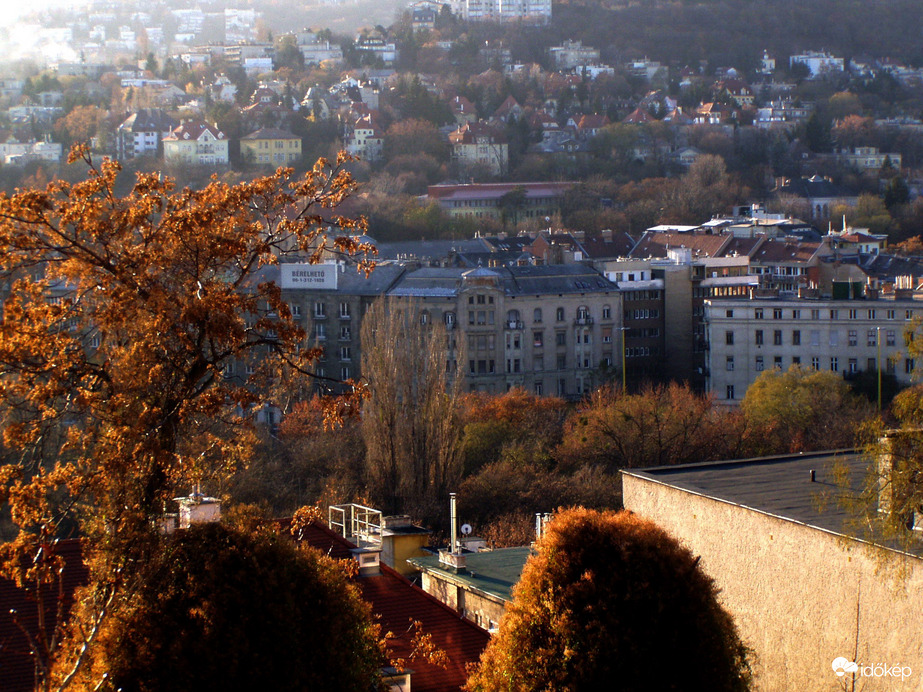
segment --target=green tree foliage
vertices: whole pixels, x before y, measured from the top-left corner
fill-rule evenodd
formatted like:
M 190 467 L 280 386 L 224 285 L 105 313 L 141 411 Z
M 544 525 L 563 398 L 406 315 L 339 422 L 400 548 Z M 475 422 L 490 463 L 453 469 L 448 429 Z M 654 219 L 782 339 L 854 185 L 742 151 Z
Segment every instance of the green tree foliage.
M 597 512 L 580 508 L 558 513 L 547 527 L 514 590 L 513 599 L 501 621 L 499 633 L 491 640 L 467 686 L 470 691 L 517 690 L 627 690 L 747 690 L 751 681 L 747 655 L 730 615 L 719 605 L 717 587 L 698 565 L 698 559 L 654 524 L 629 513 Z
M 197 689 L 352 690 L 363 692 L 375 688 L 383 658 L 376 627 L 368 607 L 336 561 L 308 547 L 298 547 L 288 538 L 211 523 L 196 525 L 167 537 L 151 562 L 141 567 L 136 590 L 116 607 L 82 676 L 74 682 L 91 684 L 107 673 L 104 689 L 159 690 Z
M 773 370 L 764 371 L 748 389 L 741 406 L 750 435 L 750 450 L 753 455 L 773 454 L 853 447 L 856 443 L 856 426 L 873 415 L 870 402 L 852 393 L 848 384 L 835 372 L 805 369 L 793 364 L 787 371 Z

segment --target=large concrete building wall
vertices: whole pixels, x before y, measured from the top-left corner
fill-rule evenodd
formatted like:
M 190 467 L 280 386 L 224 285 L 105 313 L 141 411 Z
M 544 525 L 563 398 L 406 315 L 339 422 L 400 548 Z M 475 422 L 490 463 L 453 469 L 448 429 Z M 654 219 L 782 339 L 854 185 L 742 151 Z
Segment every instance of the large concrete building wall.
M 702 559 L 703 567 L 721 590 L 721 600 L 732 614 L 743 638 L 754 651 L 757 689 L 775 692 L 785 690 L 923 690 L 923 559 L 897 557 L 892 553 L 807 525 L 689 492 L 653 480 L 623 475 L 624 507 L 660 525 Z M 910 666 L 910 676 L 862 676 L 865 666 Z M 838 678 L 830 664 L 839 656 L 862 666 L 854 682 L 850 674 Z M 899 573 L 885 566 L 903 568 Z

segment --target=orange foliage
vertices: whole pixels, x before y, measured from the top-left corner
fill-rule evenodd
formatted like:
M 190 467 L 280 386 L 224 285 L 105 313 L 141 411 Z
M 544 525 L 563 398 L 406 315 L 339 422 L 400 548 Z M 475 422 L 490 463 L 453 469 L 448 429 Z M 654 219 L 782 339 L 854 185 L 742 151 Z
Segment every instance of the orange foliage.
M 517 690 L 612 689 L 614 680 L 618 689 L 747 690 L 750 677 L 746 647 L 741 643 L 730 615 L 719 605 L 716 586 L 698 565 L 698 559 L 654 524 L 629 513 L 597 512 L 581 508 L 559 512 L 549 524 L 527 563 L 495 637 L 489 643 L 467 685 L 468 690 Z
M 329 252 L 352 254 L 373 251 L 354 240 L 366 224 L 330 212 L 356 188 L 341 158 L 333 165 L 321 159 L 304 177 L 294 180 L 291 168 L 250 182 L 228 185 L 214 179 L 205 189 L 176 191 L 172 180 L 156 174 L 139 174 L 131 191 L 122 198 L 114 193 L 120 165 L 108 159 L 94 167 L 85 145 L 73 148 L 68 162 L 85 162 L 90 172 L 83 182 L 52 181 L 45 187 L 0 196 L 0 271 L 3 275 L 3 314 L 0 323 L 0 399 L 4 444 L 12 453 L 0 471 L 0 496 L 20 530 L 16 542 L 2 546 L 5 567 L 16 567 L 15 551 L 33 554 L 39 542 L 74 520 L 91 540 L 87 555 L 103 554 L 94 577 L 115 573 L 126 559 L 143 560 L 158 515 L 173 495 L 187 493 L 193 482 L 218 477 L 247 456 L 253 438 L 245 423 L 262 390 L 284 371 L 289 379 L 306 373 L 317 352 L 304 346 L 305 331 L 292 317 L 277 285 L 259 279 L 260 269 L 291 255 L 317 262 Z M 259 358 L 263 380 L 243 383 L 224 376 L 226 364 Z M 371 270 L 371 262 L 360 262 L 360 269 Z

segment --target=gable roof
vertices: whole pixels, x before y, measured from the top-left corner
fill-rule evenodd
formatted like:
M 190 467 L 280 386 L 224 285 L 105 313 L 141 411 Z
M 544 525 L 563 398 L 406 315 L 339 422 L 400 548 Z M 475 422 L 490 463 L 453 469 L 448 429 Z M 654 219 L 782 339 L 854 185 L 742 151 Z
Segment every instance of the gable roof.
M 198 140 L 206 131 L 218 140 L 225 140 L 225 134 L 215 127 L 203 121 L 185 121 L 177 127 L 164 139 L 172 141 L 179 140 Z

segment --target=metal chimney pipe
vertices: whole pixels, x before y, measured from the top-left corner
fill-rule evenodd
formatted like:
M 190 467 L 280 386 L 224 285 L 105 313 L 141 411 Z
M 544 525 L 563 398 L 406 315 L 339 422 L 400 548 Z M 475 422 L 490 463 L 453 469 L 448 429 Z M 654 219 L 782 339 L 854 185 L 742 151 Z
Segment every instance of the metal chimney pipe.
M 458 539 L 457 538 L 457 527 L 456 504 L 456 493 L 450 493 L 450 529 L 451 539 L 450 552 L 453 553 L 457 552 Z

